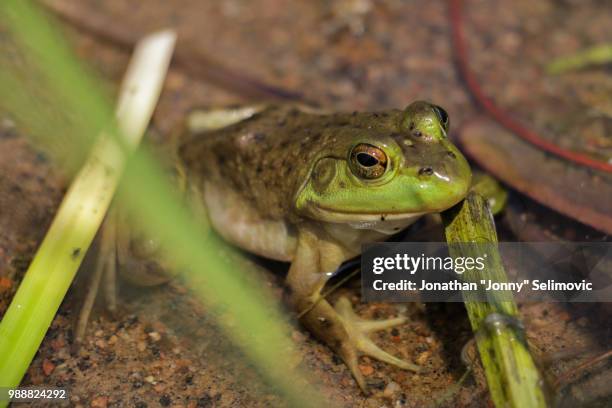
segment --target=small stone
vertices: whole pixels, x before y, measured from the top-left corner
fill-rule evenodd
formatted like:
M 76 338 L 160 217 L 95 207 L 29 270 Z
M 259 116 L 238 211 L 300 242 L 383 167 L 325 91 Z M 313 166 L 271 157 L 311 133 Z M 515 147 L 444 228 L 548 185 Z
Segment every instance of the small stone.
M 45 376 L 49 376 L 54 371 L 55 367 L 55 366 L 50 360 L 46 359 L 44 359 L 42 365 L 42 369 Z
M 145 351 L 146 349 L 146 343 L 143 341 L 141 341 L 137 343 L 137 350 L 141 352 Z
M 151 331 L 153 332 L 148 333 L 149 339 L 150 337 L 152 341 L 157 342 L 161 339 L 161 335 L 157 332 L 155 331 Z
M 368 376 L 373 374 L 374 372 L 374 368 L 370 365 L 359 365 L 359 368 L 361 372 L 364 376 Z
M 104 333 L 103 330 L 98 330 L 93 334 L 97 337 L 102 337 Z
M 293 330 L 291 334 L 292 339 L 297 342 L 301 342 L 304 341 L 304 335 L 300 332 L 296 330 Z
M 57 352 L 65 346 L 65 342 L 63 337 L 60 336 L 50 342 L 51 348 L 56 352 Z
M 186 287 L 178 284 L 174 284 L 173 283 L 172 288 L 176 293 L 181 294 L 183 295 L 187 293 L 188 291 Z
M 566 322 L 572 319 L 572 316 L 567 312 L 561 312 L 557 314 L 556 318 L 559 320 Z
M 386 397 L 391 398 L 401 390 L 401 389 L 400 385 L 395 382 L 391 381 L 393 382 L 388 383 L 383 392 L 383 395 Z
M 1 123 L 1 127 L 5 128 L 6 129 L 11 129 L 16 127 L 15 123 L 12 119 L 7 117 L 3 117 Z
M 144 378 L 144 382 L 145 380 L 147 383 L 154 384 L 155 382 L 155 378 L 152 376 L 148 376 Z
M 106 396 L 99 396 L 92 400 L 91 404 L 89 405 L 93 408 L 106 408 L 108 404 L 108 397 Z
M 419 365 L 424 365 L 425 363 L 428 359 L 430 357 L 431 353 L 430 351 L 423 351 L 416 359 L 416 363 Z
M 0 277 L 0 290 L 7 290 L 11 288 L 13 284 L 13 282 L 11 279 L 4 277 Z
M 96 341 L 95 344 L 98 348 L 102 349 L 106 348 L 106 342 L 104 340 L 100 339 Z
M 113 345 L 118 341 L 118 337 L 115 335 L 113 335 L 109 338 L 108 343 L 109 345 Z
M 170 397 L 166 394 L 159 399 L 160 404 L 165 407 L 169 406 L 171 403 L 172 402 Z

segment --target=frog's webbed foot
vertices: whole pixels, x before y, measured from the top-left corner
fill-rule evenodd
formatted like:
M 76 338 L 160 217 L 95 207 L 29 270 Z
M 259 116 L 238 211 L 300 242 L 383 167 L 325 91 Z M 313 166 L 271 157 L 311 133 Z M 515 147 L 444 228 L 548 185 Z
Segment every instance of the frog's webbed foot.
M 367 336 L 372 332 L 403 324 L 406 319 L 402 317 L 378 321 L 369 321 L 358 317 L 353 310 L 349 300 L 341 296 L 333 308 L 320 294 L 329 276 L 324 271 L 335 270 L 346 257 L 341 247 L 333 243 L 325 237 L 320 238 L 316 232 L 301 231 L 298 241 L 298 248 L 287 278 L 288 284 L 292 291 L 292 298 L 296 308 L 300 313 L 300 321 L 317 337 L 322 340 L 344 360 L 361 389 L 367 394 L 367 385 L 358 365 L 359 355 L 366 355 L 407 370 L 419 371 L 420 367 L 402 360 L 382 350 Z
M 78 345 L 82 343 L 90 316 L 102 282 L 107 305 L 107 309 L 113 314 L 116 310 L 116 306 L 117 254 L 116 250 L 117 242 L 117 223 L 115 207 L 113 205 L 104 221 L 99 236 L 99 247 L 96 257 L 94 269 L 76 325 L 75 336 L 75 344 Z
M 335 304 L 334 307 L 344 325 L 348 335 L 347 343 L 359 353 L 396 366 L 400 368 L 417 372 L 421 369 L 419 366 L 400 359 L 386 352 L 379 347 L 369 338 L 368 334 L 372 332 L 391 328 L 407 322 L 404 316 L 383 320 L 365 320 L 356 315 L 349 300 L 345 297 L 341 297 Z M 356 353 L 351 353 L 350 357 L 354 360 L 351 364 L 347 363 L 354 372 L 357 368 Z

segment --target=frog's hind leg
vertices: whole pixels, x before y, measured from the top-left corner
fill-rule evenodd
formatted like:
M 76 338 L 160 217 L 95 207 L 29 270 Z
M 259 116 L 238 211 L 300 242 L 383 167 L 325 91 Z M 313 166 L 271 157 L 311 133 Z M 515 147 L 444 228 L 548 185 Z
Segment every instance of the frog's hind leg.
M 237 123 L 249 118 L 265 109 L 266 105 L 253 105 L 244 107 L 211 109 L 201 109 L 192 111 L 188 114 L 186 126 L 191 133 L 197 133 L 217 130 Z
M 98 294 L 102 288 L 106 303 L 106 309 L 113 314 L 117 308 L 117 301 L 118 275 L 120 274 L 123 280 L 138 286 L 155 286 L 168 282 L 178 273 L 178 269 L 173 266 L 164 255 L 159 241 L 150 238 L 137 224 L 129 222 L 127 213 L 113 204 L 102 225 L 98 238 L 98 249 L 92 275 L 76 325 L 75 336 L 75 346 L 81 344 L 85 336 L 88 322 Z
M 372 332 L 403 324 L 406 320 L 404 316 L 381 321 L 368 321 L 360 318 L 353 312 L 349 299 L 341 297 L 333 307 L 321 295 L 321 291 L 331 273 L 346 259 L 348 254 L 341 247 L 315 231 L 301 230 L 299 235 L 297 249 L 287 279 L 294 305 L 299 312 L 300 320 L 315 336 L 322 340 L 344 360 L 361 389 L 367 394 L 367 385 L 358 365 L 358 355 L 366 355 L 408 370 L 419 371 L 420 367 L 400 359 L 380 349 L 367 335 Z

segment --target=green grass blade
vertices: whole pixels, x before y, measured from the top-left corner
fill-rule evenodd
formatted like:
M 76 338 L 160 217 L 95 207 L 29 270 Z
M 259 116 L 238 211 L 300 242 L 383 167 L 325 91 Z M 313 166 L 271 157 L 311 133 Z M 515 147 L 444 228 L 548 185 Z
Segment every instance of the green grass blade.
M 580 51 L 573 55 L 556 58 L 546 66 L 546 72 L 551 75 L 557 75 L 565 73 L 598 65 L 608 64 L 612 62 L 612 44 L 601 44 Z
M 15 387 L 20 383 L 76 273 L 105 215 L 126 163 L 126 153 L 110 134 L 101 136 L 84 166 L 75 178 L 65 196 L 49 229 L 0 324 L 0 387 Z M 139 47 L 123 84 L 117 116 L 119 128 L 130 132 L 129 144 L 135 147 L 139 142 L 154 110 L 171 56 L 175 37 L 172 32 L 164 32 L 147 39 Z M 149 75 L 141 75 L 144 70 Z

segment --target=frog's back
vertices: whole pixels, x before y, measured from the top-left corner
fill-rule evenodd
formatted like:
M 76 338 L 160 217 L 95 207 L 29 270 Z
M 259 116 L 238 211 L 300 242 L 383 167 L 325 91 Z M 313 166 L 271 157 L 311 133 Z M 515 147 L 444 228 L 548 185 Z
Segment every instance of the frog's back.
M 349 113 L 339 113 L 328 115 L 309 113 L 292 106 L 271 106 L 242 121 L 215 131 L 208 131 L 203 134 L 193 134 L 180 142 L 179 155 L 189 177 L 199 177 L 208 182 L 223 186 L 239 194 L 265 217 L 275 219 L 291 217 L 293 208 L 293 196 L 304 182 L 316 161 L 322 151 L 331 152 L 336 141 L 337 129 L 345 127 L 360 127 L 362 121 L 370 127 L 373 122 L 362 116 Z

